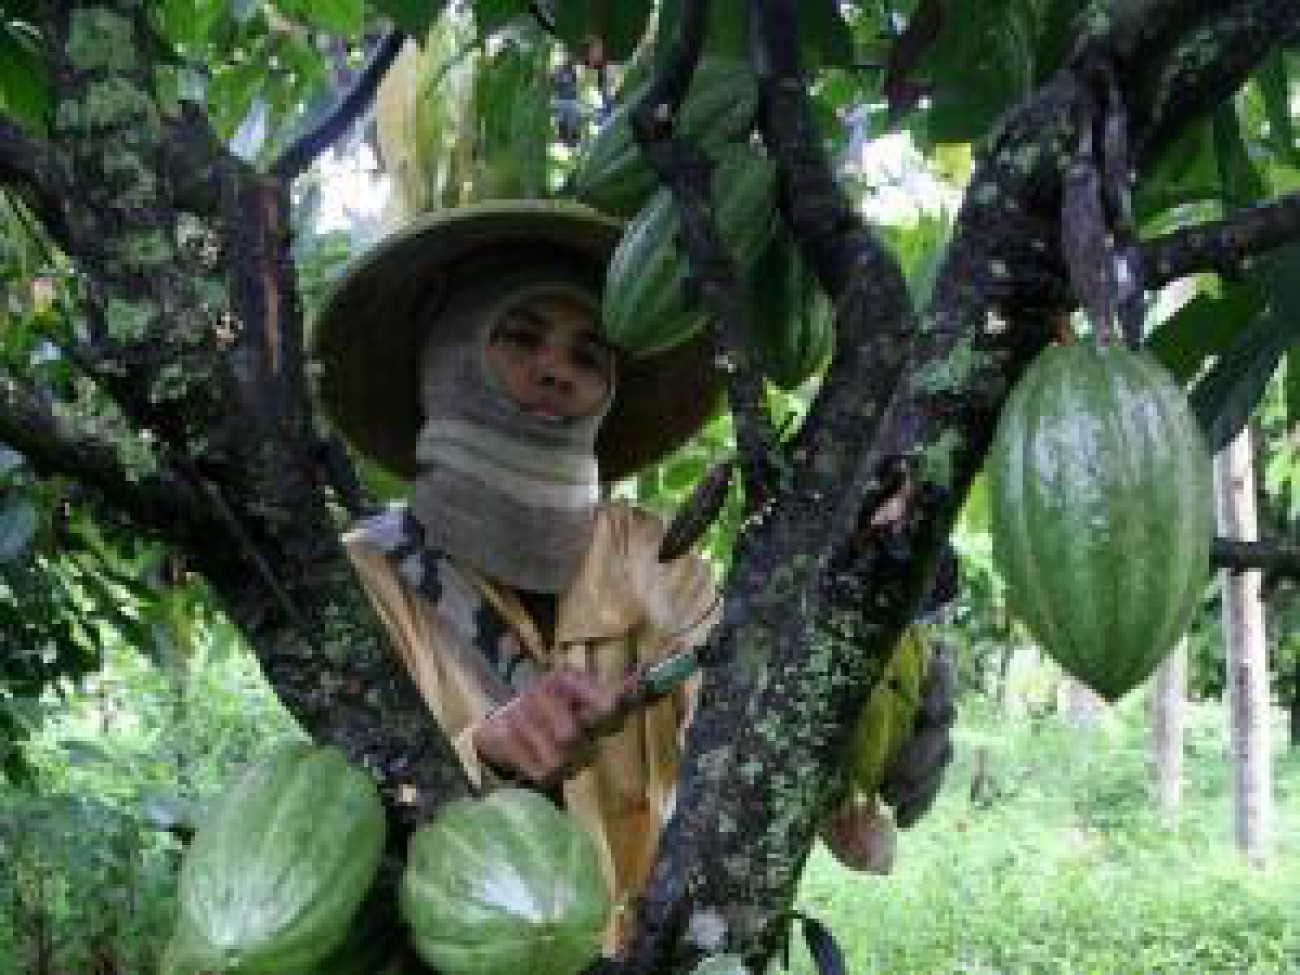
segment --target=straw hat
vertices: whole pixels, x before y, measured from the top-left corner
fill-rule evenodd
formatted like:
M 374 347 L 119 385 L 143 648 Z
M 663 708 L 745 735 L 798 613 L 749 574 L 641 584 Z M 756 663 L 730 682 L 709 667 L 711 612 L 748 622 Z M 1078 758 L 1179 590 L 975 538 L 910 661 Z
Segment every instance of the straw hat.
M 319 368 L 317 393 L 339 431 L 359 450 L 401 479 L 412 479 L 416 473 L 415 445 L 422 422 L 418 370 L 426 337 L 445 320 L 436 310 L 428 311 L 431 296 L 444 282 L 455 288 L 455 265 L 505 249 L 523 261 L 534 253 L 540 261 L 562 257 L 591 266 L 594 281 L 603 279 L 604 269 L 621 235 L 623 225 L 578 203 L 556 200 L 495 200 L 426 214 L 376 245 L 349 268 L 329 295 L 316 321 L 312 351 Z M 718 407 L 719 383 L 707 334 L 662 353 L 620 360 L 615 401 L 603 424 L 595 447 L 603 482 L 616 481 L 662 458 L 696 432 Z

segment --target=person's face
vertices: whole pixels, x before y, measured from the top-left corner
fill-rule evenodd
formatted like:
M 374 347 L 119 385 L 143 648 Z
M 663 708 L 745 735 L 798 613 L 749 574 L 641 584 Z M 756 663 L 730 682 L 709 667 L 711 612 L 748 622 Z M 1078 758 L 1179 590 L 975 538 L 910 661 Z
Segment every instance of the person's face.
M 576 302 L 558 297 L 538 299 L 508 311 L 493 328 L 486 351 L 488 366 L 511 398 L 523 409 L 535 415 L 556 421 L 592 416 L 605 402 L 613 381 L 615 365 L 613 352 L 600 338 L 596 322 L 589 309 Z

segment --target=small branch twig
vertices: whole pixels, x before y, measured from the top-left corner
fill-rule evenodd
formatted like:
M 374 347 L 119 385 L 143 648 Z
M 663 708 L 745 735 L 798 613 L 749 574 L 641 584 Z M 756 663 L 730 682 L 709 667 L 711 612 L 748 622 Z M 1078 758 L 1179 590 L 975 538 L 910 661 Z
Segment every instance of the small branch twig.
M 344 134 L 371 103 L 380 83 L 402 49 L 408 35 L 395 27 L 383 38 L 358 76 L 353 86 L 313 129 L 291 144 L 271 166 L 271 173 L 280 180 L 290 182 L 305 171 L 315 159 Z
M 142 476 L 132 473 L 113 444 L 73 429 L 69 423 L 38 403 L 38 395 L 16 377 L 0 371 L 0 440 L 25 456 L 41 476 L 61 475 L 94 489 L 141 528 L 173 539 L 191 534 L 194 527 L 203 522 L 204 505 L 185 482 L 160 472 Z
M 1249 257 L 1300 240 L 1300 192 L 1295 192 L 1238 212 L 1223 220 L 1181 229 L 1145 243 L 1143 249 L 1149 284 L 1155 288 L 1190 274 L 1205 271 L 1234 274 Z
M 53 149 L 48 145 L 31 137 L 10 120 L 0 115 L 0 185 L 10 186 L 27 196 L 34 211 L 52 237 L 62 244 L 67 241 L 69 234 L 63 202 L 69 198 L 57 174 Z
M 673 196 L 680 222 L 680 238 L 688 256 L 691 282 L 716 324 L 716 339 L 735 425 L 739 457 L 745 483 L 752 496 L 763 495 L 777 439 L 763 408 L 761 375 L 753 365 L 742 336 L 743 298 L 737 271 L 723 243 L 713 215 L 710 187 L 712 164 L 702 152 L 674 137 L 673 125 L 698 63 L 708 19 L 709 0 L 697 0 L 684 6 L 679 35 L 667 60 L 633 111 L 630 124 L 646 160 Z
M 901 266 L 871 232 L 842 190 L 822 146 L 800 62 L 798 10 L 795 0 L 757 0 L 753 5 L 763 57 L 760 126 L 765 144 L 779 166 L 782 212 L 802 254 L 837 307 L 835 349 L 823 386 L 796 441 L 795 453 L 817 458 L 838 457 L 841 463 L 803 471 L 794 491 L 825 509 L 825 518 L 815 535 L 804 533 L 815 561 L 825 561 L 834 546 L 855 528 L 867 483 L 876 473 L 857 464 L 902 374 L 916 321 Z
M 1251 542 L 1217 537 L 1212 543 L 1211 560 L 1215 567 L 1235 572 L 1259 570 L 1269 574 L 1300 580 L 1300 542 L 1275 540 Z

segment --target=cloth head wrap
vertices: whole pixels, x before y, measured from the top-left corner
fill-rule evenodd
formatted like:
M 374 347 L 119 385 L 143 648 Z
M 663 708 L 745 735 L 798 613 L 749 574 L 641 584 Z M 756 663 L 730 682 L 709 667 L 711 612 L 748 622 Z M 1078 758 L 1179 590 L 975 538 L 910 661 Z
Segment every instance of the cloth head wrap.
M 427 543 L 468 566 L 517 589 L 549 593 L 562 593 L 574 578 L 590 545 L 600 488 L 594 440 L 613 399 L 613 376 L 606 399 L 592 416 L 554 421 L 528 412 L 515 403 L 489 367 L 485 353 L 497 322 L 514 309 L 548 298 L 560 298 L 590 309 L 594 321 L 600 316 L 591 282 L 552 268 L 531 268 L 485 276 L 456 289 L 421 355 L 421 398 L 425 421 L 416 444 L 419 467 L 410 508 L 424 530 Z

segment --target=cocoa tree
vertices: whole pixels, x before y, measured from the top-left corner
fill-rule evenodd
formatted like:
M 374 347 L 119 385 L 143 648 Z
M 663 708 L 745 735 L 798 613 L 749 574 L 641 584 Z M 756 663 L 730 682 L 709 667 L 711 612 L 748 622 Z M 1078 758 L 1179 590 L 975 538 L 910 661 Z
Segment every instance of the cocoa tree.
M 633 116 L 643 153 L 677 200 L 696 295 L 711 314 L 752 510 L 726 583 L 726 615 L 703 655 L 706 677 L 677 802 L 628 952 L 603 966 L 622 975 L 685 970 L 699 955 L 729 949 L 760 965 L 786 942 L 791 901 L 820 816 L 844 786 L 838 757 L 882 663 L 925 590 L 934 560 L 981 462 L 1007 390 L 1075 305 L 1111 311 L 1140 339 L 1144 296 L 1183 276 L 1215 271 L 1228 285 L 1150 339 L 1190 382 L 1212 355 L 1224 354 L 1196 388 L 1201 415 L 1217 444 L 1235 435 L 1298 333 L 1283 296 L 1300 231 L 1300 198 L 1253 176 L 1243 133 L 1266 133 L 1265 151 L 1295 160 L 1286 51 L 1300 31 L 1300 0 L 796 2 L 792 0 L 623 0 L 607 4 L 481 1 L 469 4 L 481 34 L 527 19 L 553 34 L 591 72 L 628 55 L 649 29 L 654 56 Z M 69 314 L 42 336 L 60 362 L 114 406 L 113 423 L 91 423 L 12 363 L 0 373 L 0 435 L 40 477 L 70 482 L 134 530 L 159 540 L 203 580 L 246 634 L 274 690 L 313 737 L 339 745 L 380 779 L 394 824 L 407 830 L 468 789 L 453 754 L 391 656 L 337 540 L 343 512 L 362 506 L 352 463 L 312 413 L 301 288 L 294 263 L 291 191 L 315 157 L 350 128 L 407 32 L 421 37 L 445 5 L 394 0 L 245 4 L 242 20 L 212 0 L 10 0 L 2 6 L 9 64 L 0 134 L 0 183 L 20 199 L 65 277 Z M 740 337 L 737 280 L 711 219 L 706 161 L 671 125 L 702 51 L 726 44 L 751 60 L 761 80 L 755 132 L 779 167 L 781 216 L 837 310 L 833 356 L 803 425 L 782 441 L 760 404 L 760 378 Z M 825 71 L 849 80 L 850 100 L 885 104 L 882 120 L 940 140 L 976 142 L 974 167 L 928 301 L 913 301 L 897 259 L 850 203 L 828 159 L 812 80 Z M 282 123 L 315 95 L 300 137 L 257 166 L 232 151 L 231 140 L 260 83 L 263 108 Z M 888 547 L 864 521 L 904 476 L 916 485 Z M 380 39 L 361 71 L 325 43 L 327 34 Z M 1293 551 L 1223 544 L 1223 560 L 1295 565 Z M 1247 84 L 1260 94 L 1265 125 L 1238 116 L 1234 100 Z M 351 85 L 332 107 L 319 97 L 339 72 Z M 272 58 L 301 66 L 283 77 L 266 69 Z M 1237 326 L 1207 332 L 1209 313 Z

